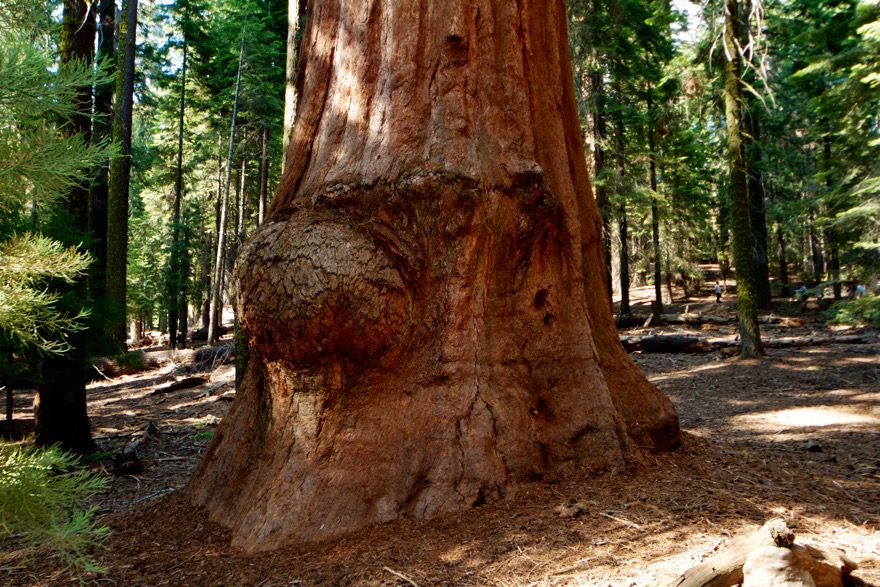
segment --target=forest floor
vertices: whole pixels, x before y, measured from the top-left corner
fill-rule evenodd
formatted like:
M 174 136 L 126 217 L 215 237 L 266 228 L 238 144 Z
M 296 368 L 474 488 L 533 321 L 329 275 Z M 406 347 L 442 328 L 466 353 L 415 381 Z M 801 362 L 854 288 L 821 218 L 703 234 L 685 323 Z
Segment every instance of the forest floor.
M 221 352 L 194 355 L 193 351 L 146 350 L 161 366 L 149 372 L 95 382 L 89 389 L 89 409 L 95 437 L 106 453 L 92 465 L 99 472 L 113 468 L 110 455 L 140 436 L 150 421 L 158 428 L 136 449 L 144 464 L 143 472 L 111 478 L 110 490 L 96 498 L 101 521 L 113 530 L 106 547 L 95 554 L 107 573 L 85 577 L 87 584 L 111 586 L 422 586 L 662 586 L 723 547 L 738 530 L 780 515 L 796 530 L 799 542 L 841 548 L 861 566 L 855 573 L 865 585 L 880 587 L 880 334 L 874 329 L 849 329 L 864 336 L 864 344 L 836 344 L 794 349 L 770 349 L 764 359 L 741 360 L 719 354 L 636 354 L 632 356 L 648 377 L 674 400 L 685 437 L 682 449 L 672 454 L 646 455 L 622 473 L 549 480 L 522 486 L 514 497 L 432 521 L 407 519 L 374 527 L 337 541 L 248 556 L 230 547 L 228 532 L 187 504 L 182 492 L 234 394 L 233 369 Z M 17 556 L 0 557 L 0 584 L 15 586 L 67 585 L 75 582 L 60 575 L 57 560 L 47 552 L 27 563 Z M 800 313 L 800 304 L 779 303 L 780 324 L 761 327 L 764 338 L 829 334 L 829 329 L 817 312 Z M 690 312 L 734 313 L 732 298 L 718 305 L 708 294 L 685 305 Z M 155 391 L 198 370 L 208 380 L 201 386 L 165 393 Z M 692 331 L 677 327 L 655 328 L 651 331 L 733 337 L 733 327 L 715 326 Z M 20 413 L 29 413 L 28 393 L 17 393 Z M 684 304 L 669 311 L 685 311 Z

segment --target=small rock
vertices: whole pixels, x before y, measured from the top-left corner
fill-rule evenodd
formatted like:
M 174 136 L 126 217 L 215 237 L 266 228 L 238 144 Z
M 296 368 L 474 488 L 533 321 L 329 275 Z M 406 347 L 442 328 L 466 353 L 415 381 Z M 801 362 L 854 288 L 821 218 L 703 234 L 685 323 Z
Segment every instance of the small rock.
M 118 452 L 114 457 L 113 464 L 113 474 L 118 477 L 128 475 L 132 475 L 143 472 L 143 464 L 135 452 L 132 451 Z
M 818 441 L 814 440 L 809 440 L 805 447 L 807 451 L 812 452 L 822 452 L 823 450 L 822 446 L 820 445 Z
M 575 517 L 582 513 L 585 509 L 585 505 L 578 503 L 577 504 L 569 505 L 562 504 L 554 509 L 554 512 L 560 517 Z

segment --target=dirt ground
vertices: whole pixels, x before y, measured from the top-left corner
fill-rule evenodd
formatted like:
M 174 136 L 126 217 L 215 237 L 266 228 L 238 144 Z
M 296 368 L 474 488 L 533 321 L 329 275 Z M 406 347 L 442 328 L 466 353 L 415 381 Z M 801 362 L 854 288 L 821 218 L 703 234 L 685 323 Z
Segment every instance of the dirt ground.
M 112 533 L 106 547 L 95 554 L 107 573 L 85 578 L 88 584 L 111 586 L 409 586 L 661 586 L 725 546 L 737 530 L 782 515 L 798 533 L 798 542 L 841 548 L 861 566 L 854 574 L 866 585 L 880 587 L 880 336 L 876 330 L 850 329 L 846 334 L 863 334 L 864 343 L 770 350 L 764 359 L 745 361 L 719 354 L 637 354 L 632 356 L 650 379 L 670 396 L 678 409 L 684 434 L 684 448 L 672 454 L 646 455 L 622 473 L 546 480 L 520 486 L 514 496 L 460 514 L 427 521 L 407 519 L 374 527 L 338 541 L 249 556 L 230 548 L 227 532 L 187 504 L 181 493 L 233 395 L 233 368 L 222 352 L 196 358 L 192 351 L 147 350 L 162 366 L 147 373 L 96 382 L 88 390 L 94 435 L 106 453 L 92 464 L 96 472 L 112 470 L 112 454 L 140 437 L 150 421 L 158 428 L 137 447 L 145 470 L 111 479 L 111 488 L 94 502 Z M 0 558 L 0 584 L 14 586 L 68 585 L 50 552 L 27 564 L 15 557 Z M 761 328 L 764 339 L 829 333 L 817 313 L 801 314 L 798 304 L 780 304 L 781 323 Z M 733 326 L 714 326 L 695 330 L 673 327 L 627 332 L 633 334 L 668 332 L 733 338 Z M 707 297 L 673 307 L 670 311 L 733 313 L 732 299 L 718 305 Z M 155 393 L 170 382 L 196 373 L 209 379 L 201 386 L 167 393 Z M 15 396 L 21 411 L 29 411 L 27 392 Z

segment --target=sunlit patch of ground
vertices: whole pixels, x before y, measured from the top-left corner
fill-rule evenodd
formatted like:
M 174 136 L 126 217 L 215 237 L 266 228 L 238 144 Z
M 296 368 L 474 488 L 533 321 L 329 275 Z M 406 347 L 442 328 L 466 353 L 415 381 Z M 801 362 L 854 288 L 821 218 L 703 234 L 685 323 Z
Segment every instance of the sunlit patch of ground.
M 849 405 L 827 405 L 785 409 L 737 416 L 731 419 L 732 425 L 752 431 L 767 440 L 786 440 L 813 435 L 818 432 L 858 430 L 875 431 L 880 429 L 880 407 Z M 871 395 L 865 394 L 870 399 Z

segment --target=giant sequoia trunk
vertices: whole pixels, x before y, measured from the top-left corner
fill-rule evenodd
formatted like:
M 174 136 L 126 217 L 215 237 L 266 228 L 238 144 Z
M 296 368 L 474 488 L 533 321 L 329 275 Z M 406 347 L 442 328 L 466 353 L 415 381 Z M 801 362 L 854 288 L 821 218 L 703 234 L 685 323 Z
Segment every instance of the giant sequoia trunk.
M 431 517 L 507 496 L 519 480 L 621 468 L 639 446 L 656 451 L 673 449 L 679 442 L 678 420 L 671 403 L 632 364 L 619 343 L 607 298 L 599 215 L 589 187 L 574 100 L 562 0 L 513 3 L 503 0 L 401 3 L 390 0 L 311 1 L 301 58 L 301 101 L 285 174 L 266 221 L 242 249 L 236 270 L 238 317 L 253 350 L 244 381 L 189 490 L 194 502 L 206 505 L 212 518 L 231 526 L 236 546 L 262 551 L 290 541 L 330 538 L 375 522 L 406 516 Z

